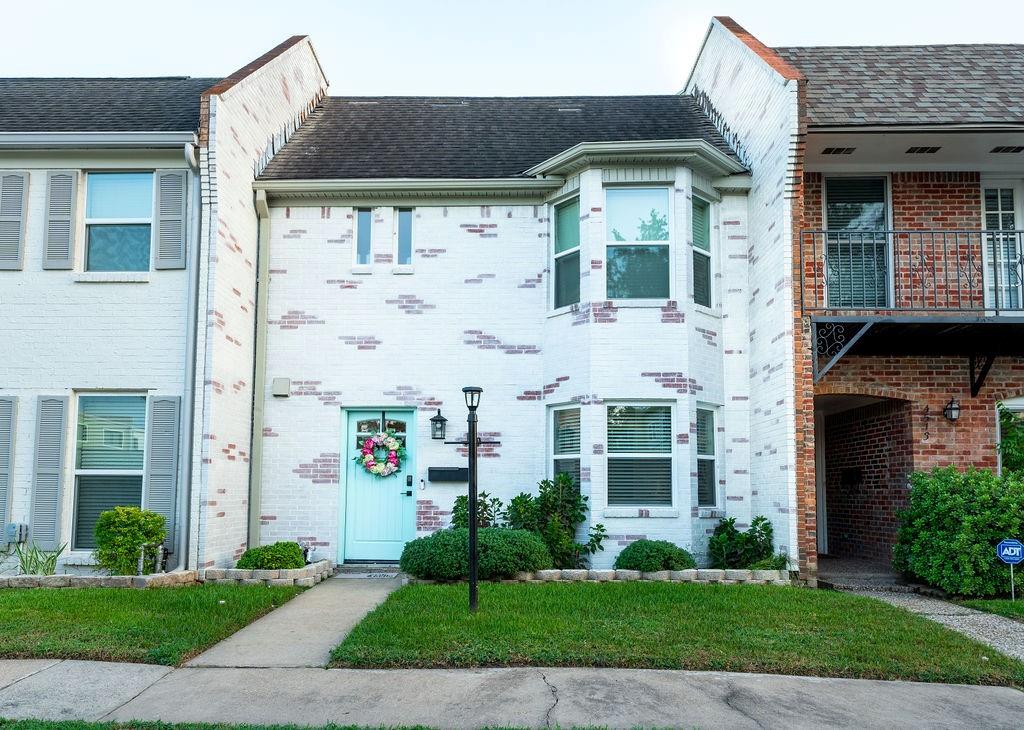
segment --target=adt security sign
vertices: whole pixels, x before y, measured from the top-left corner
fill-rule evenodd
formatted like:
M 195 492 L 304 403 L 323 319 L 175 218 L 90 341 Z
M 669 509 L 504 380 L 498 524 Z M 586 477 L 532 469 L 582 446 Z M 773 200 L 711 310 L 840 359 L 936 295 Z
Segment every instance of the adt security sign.
M 1015 539 L 1005 539 L 997 545 L 996 551 L 998 558 L 1003 562 L 1010 565 L 1011 589 L 1011 600 L 1015 600 L 1015 589 L 1014 566 L 1024 561 L 1024 544 Z
M 1024 544 L 1015 539 L 1005 539 L 998 544 L 997 549 L 997 557 L 1003 562 L 1011 565 L 1015 565 L 1024 562 Z

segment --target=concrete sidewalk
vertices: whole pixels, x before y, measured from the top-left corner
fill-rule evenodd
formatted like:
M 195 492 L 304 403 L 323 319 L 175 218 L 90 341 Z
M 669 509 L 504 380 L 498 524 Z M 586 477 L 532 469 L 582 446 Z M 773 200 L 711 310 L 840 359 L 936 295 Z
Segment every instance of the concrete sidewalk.
M 359 578 L 340 575 L 331 578 L 308 590 L 217 644 L 187 663 L 190 667 L 323 667 L 328 663 L 331 651 L 366 614 L 386 599 L 401 583 L 397 577 Z
M 0 717 L 16 718 L 191 722 L 394 725 L 420 724 L 437 727 L 585 725 L 729 728 L 763 727 L 794 728 L 844 727 L 1015 728 L 1024 714 L 1024 693 L 1008 688 L 710 672 L 560 668 L 510 668 L 471 670 L 363 670 L 295 668 L 244 669 L 189 667 L 173 670 L 166 667 L 74 661 L 11 661 L 0 661 Z

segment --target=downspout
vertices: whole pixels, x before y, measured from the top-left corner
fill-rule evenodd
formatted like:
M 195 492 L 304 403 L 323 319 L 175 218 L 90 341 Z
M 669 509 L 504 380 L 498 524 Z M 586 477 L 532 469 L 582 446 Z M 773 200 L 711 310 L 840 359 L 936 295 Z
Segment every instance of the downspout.
M 249 500 L 249 517 L 247 543 L 250 548 L 258 545 L 260 530 L 264 406 L 265 398 L 267 330 L 267 306 L 269 298 L 269 268 L 270 258 L 269 251 L 270 229 L 269 210 L 266 191 L 258 189 L 255 193 L 255 204 L 258 221 L 257 269 L 255 323 L 255 352 L 253 385 L 252 430 Z
M 188 238 L 192 243 L 189 252 L 188 269 L 193 274 L 189 278 L 187 308 L 184 406 L 181 416 L 186 420 L 184 446 L 180 473 L 184 476 L 177 507 L 177 518 L 178 538 L 176 548 L 177 557 L 176 566 L 179 570 L 188 568 L 192 485 L 192 465 L 195 405 L 195 376 L 198 333 L 198 307 L 200 230 L 201 222 L 201 184 L 197 146 L 192 143 L 186 143 L 183 152 L 191 174 L 192 185 L 190 227 Z

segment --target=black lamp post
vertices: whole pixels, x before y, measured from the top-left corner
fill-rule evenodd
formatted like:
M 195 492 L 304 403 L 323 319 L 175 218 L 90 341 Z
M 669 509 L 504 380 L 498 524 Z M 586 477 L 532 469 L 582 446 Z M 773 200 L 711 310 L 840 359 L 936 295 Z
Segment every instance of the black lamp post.
M 462 388 L 468 410 L 467 425 L 469 485 L 469 602 L 470 612 L 476 612 L 478 603 L 477 582 L 477 536 L 478 520 L 477 497 L 477 460 L 478 442 L 477 425 L 478 419 L 476 413 L 483 388 L 473 386 Z

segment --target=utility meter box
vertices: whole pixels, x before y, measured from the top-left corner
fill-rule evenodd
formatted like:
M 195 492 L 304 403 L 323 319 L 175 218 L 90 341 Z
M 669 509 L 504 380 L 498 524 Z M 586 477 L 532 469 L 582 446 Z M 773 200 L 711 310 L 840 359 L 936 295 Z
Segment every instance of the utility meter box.
M 21 523 L 7 523 L 3 537 L 5 542 L 10 543 L 23 543 L 27 542 L 29 529 L 27 524 Z

